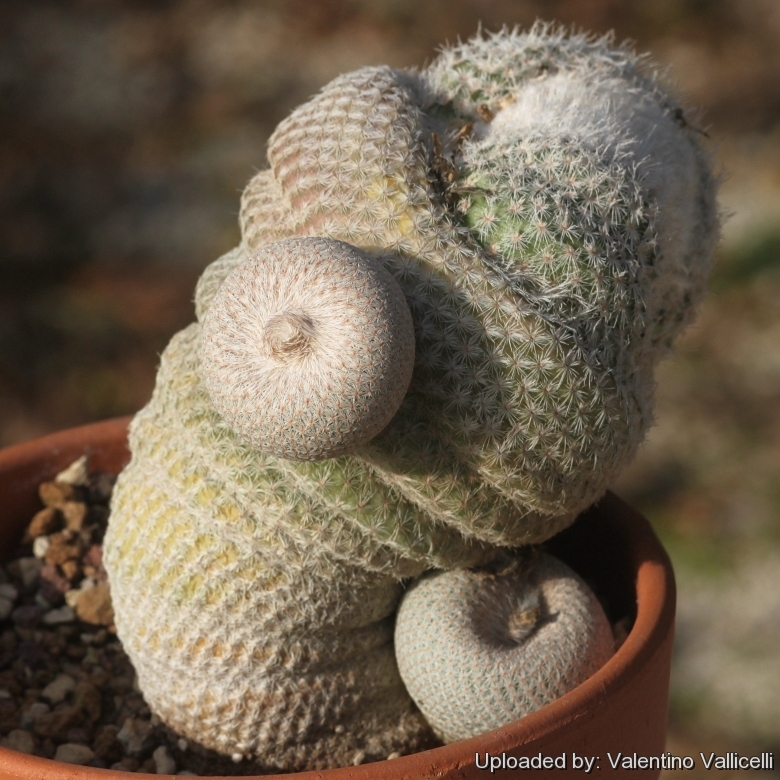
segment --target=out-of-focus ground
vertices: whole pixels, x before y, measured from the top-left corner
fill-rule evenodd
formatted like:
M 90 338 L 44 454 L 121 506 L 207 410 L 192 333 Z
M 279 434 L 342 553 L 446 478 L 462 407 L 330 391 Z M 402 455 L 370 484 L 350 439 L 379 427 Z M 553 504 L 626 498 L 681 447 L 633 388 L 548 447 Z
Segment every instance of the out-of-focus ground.
M 20 0 L 0 5 L 0 446 L 56 429 L 138 410 L 151 393 L 159 353 L 173 333 L 193 319 L 193 284 L 206 264 L 237 243 L 238 194 L 252 173 L 264 164 L 266 139 L 279 120 L 339 73 L 365 65 L 412 66 L 434 57 L 437 45 L 473 34 L 480 20 L 488 30 L 544 18 L 633 39 L 661 64 L 673 66 L 678 85 L 704 113 L 701 121 L 724 181 L 721 200 L 728 219 L 710 293 L 697 322 L 658 373 L 657 426 L 616 489 L 650 517 L 672 553 L 679 579 L 679 611 L 668 749 L 695 758 L 700 751 L 773 752 L 780 765 L 780 3 L 775 0 L 568 0 L 267 0 L 57 0 Z

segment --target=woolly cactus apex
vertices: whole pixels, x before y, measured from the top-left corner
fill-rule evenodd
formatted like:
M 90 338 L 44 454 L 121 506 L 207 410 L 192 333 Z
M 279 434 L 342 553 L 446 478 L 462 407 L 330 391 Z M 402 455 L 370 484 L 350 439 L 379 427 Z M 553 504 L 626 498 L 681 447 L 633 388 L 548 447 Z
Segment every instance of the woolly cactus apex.
M 562 562 L 544 553 L 529 573 L 521 568 L 495 574 L 485 571 L 453 571 L 434 574 L 418 581 L 406 592 L 398 612 L 395 633 L 395 655 L 405 686 L 435 731 L 445 742 L 466 739 L 501 726 L 538 709 L 569 692 L 598 670 L 613 654 L 612 631 L 601 606 L 586 584 Z
M 203 380 L 217 410 L 242 439 L 260 451 L 294 460 L 320 460 L 345 454 L 368 441 L 385 427 L 401 403 L 411 378 L 414 356 L 414 336 L 410 312 L 399 286 L 376 259 L 345 243 L 328 239 L 300 238 L 270 244 L 233 271 L 218 292 L 203 322 L 200 357 Z
M 621 263 L 636 259 L 645 269 L 641 295 L 645 321 L 655 358 L 667 350 L 684 326 L 690 322 L 703 293 L 720 232 L 711 162 L 700 142 L 701 132 L 674 92 L 655 78 L 646 56 L 638 56 L 626 46 L 615 47 L 611 35 L 600 38 L 573 33 L 539 22 L 526 33 L 506 32 L 474 39 L 444 51 L 425 73 L 438 101 L 463 120 L 474 122 L 474 137 L 463 145 L 462 182 L 466 189 L 472 186 L 486 195 L 459 205 L 486 246 L 494 248 L 510 267 L 541 255 L 551 239 L 534 228 L 559 226 L 551 235 L 561 249 L 592 251 L 601 238 L 617 238 L 613 259 Z M 499 166 L 507 179 L 495 190 L 495 176 L 485 175 L 486 157 L 499 146 L 515 150 L 520 166 Z M 568 183 L 555 203 L 551 202 L 556 183 Z M 639 197 L 623 197 L 626 185 L 636 187 Z M 573 257 L 570 253 L 554 264 L 565 269 Z M 534 183 L 532 170 L 538 166 L 543 176 Z M 615 269 L 627 281 L 623 268 Z
M 248 252 L 286 235 L 327 235 L 388 256 L 386 267 L 404 290 L 416 328 L 416 365 L 407 395 L 393 421 L 358 454 L 371 476 L 424 511 L 434 523 L 449 525 L 468 537 L 507 546 L 543 541 L 570 523 L 577 514 L 598 498 L 633 456 L 652 420 L 653 366 L 691 315 L 701 296 L 718 231 L 712 174 L 697 132 L 680 119 L 686 114 L 672 94 L 660 87 L 641 58 L 610 43 L 538 25 L 526 33 L 502 33 L 453 47 L 418 75 L 374 67 L 341 76 L 280 124 L 269 142 L 269 168 L 249 183 L 242 199 L 242 241 Z M 207 309 L 206 295 L 227 266 L 218 263 L 206 273 L 200 308 Z M 303 465 L 294 472 L 316 492 L 322 469 Z

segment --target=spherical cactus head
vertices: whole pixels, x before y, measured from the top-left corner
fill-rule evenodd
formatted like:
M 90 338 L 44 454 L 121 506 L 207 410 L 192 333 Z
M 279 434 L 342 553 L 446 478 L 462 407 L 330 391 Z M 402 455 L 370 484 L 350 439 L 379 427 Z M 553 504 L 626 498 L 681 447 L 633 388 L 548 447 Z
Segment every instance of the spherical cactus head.
M 388 424 L 400 405 L 410 381 L 414 360 L 414 334 L 410 312 L 400 288 L 378 259 L 342 241 L 320 238 L 296 238 L 269 244 L 235 269 L 220 287 L 203 322 L 200 352 L 202 378 L 216 410 L 241 439 L 263 452 L 291 460 L 322 460 L 351 452 L 375 436 Z
M 612 34 L 600 38 L 538 22 L 529 30 L 483 35 L 447 49 L 425 72 L 448 112 L 473 126 L 455 166 L 465 198 L 458 205 L 474 234 L 512 270 L 520 266 L 526 287 L 538 281 L 601 306 L 598 296 L 607 297 L 589 278 L 598 266 L 628 286 L 632 265 L 640 269 L 641 295 L 625 294 L 606 303 L 612 311 L 646 321 L 643 336 L 653 360 L 666 353 L 693 316 L 703 294 L 720 232 L 712 163 L 702 144 L 702 133 L 678 95 L 653 72 L 651 63 L 625 45 L 615 46 Z M 578 265 L 577 250 L 594 253 L 576 269 L 580 290 L 567 281 L 567 266 Z
M 409 692 L 437 734 L 446 742 L 466 739 L 501 726 L 542 707 L 577 687 L 607 662 L 613 653 L 614 642 L 611 627 L 599 602 L 587 586 L 565 563 L 543 553 L 533 565 L 497 573 L 481 570 L 458 570 L 436 573 L 415 583 L 405 594 L 396 621 L 395 648 L 401 676 Z

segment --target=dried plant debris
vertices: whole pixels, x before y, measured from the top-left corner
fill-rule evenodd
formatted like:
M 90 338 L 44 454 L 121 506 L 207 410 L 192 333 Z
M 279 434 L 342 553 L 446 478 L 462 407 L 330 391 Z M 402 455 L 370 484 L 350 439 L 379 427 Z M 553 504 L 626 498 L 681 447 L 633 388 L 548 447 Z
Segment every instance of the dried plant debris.
M 69 763 L 135 772 L 188 775 L 215 774 L 261 774 L 262 768 L 245 761 L 238 763 L 183 740 L 153 716 L 137 688 L 134 671 L 115 633 L 109 588 L 100 556 L 115 476 L 104 472 L 88 473 L 84 457 L 38 488 L 43 507 L 32 517 L 12 560 L 0 567 L 0 745 L 12 750 Z

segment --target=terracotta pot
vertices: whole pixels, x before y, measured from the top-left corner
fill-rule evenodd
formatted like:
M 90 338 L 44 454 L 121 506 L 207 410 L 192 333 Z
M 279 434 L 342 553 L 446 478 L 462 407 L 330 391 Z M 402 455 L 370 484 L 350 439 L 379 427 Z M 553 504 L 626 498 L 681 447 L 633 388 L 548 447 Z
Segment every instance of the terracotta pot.
M 597 757 L 593 773 L 636 777 L 636 769 L 612 769 L 608 755 L 658 756 L 664 751 L 675 604 L 674 576 L 668 557 L 647 521 L 614 495 L 608 494 L 599 504 L 582 515 L 573 526 L 550 542 L 549 550 L 567 562 L 591 584 L 613 620 L 628 615 L 634 624 L 624 644 L 605 666 L 578 688 L 546 707 L 504 727 L 472 739 L 385 762 L 297 775 L 298 780 L 402 780 L 414 778 L 483 778 L 491 772 L 482 768 L 487 757 L 566 757 L 566 769 L 553 770 L 555 778 L 582 777 L 585 769 L 574 766 L 574 757 Z M 68 430 L 0 451 L 0 555 L 7 560 L 27 522 L 38 508 L 37 487 L 82 454 L 89 454 L 91 468 L 118 472 L 127 461 L 126 431 L 129 417 Z M 73 766 L 0 748 L 0 778 L 68 780 L 116 776 L 128 780 L 136 774 Z M 648 769 L 641 774 L 658 777 L 659 771 Z

